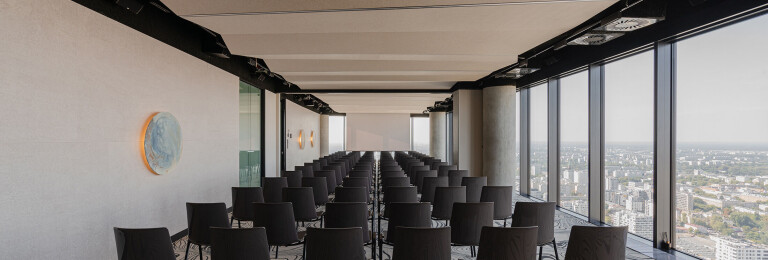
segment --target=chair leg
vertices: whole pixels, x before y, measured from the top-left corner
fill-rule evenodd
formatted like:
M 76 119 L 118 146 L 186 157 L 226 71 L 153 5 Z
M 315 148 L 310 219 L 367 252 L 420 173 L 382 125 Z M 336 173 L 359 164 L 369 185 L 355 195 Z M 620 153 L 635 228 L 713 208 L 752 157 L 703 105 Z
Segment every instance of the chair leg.
M 504 219 L 503 220 L 503 227 L 506 227 L 507 226 L 507 222 L 506 218 Z
M 230 226 L 232 226 L 233 225 L 234 217 L 233 215 L 230 220 Z
M 470 246 L 471 252 L 471 257 L 475 257 L 476 256 L 475 247 L 476 246 Z
M 275 246 L 275 256 L 276 260 L 278 258 L 279 246 Z
M 539 246 L 539 260 L 542 260 L 543 248 L 542 246 Z
M 554 239 L 553 238 L 552 245 L 554 249 L 554 252 L 556 260 L 559 260 L 559 256 L 557 250 L 556 240 Z
M 238 228 L 241 228 L 241 222 L 242 221 L 238 220 Z
M 189 259 L 188 258 L 189 249 L 190 245 L 190 243 L 192 242 L 188 241 L 186 247 L 185 260 Z
M 199 256 L 201 260 L 203 259 L 203 256 L 202 245 L 198 245 L 199 252 Z

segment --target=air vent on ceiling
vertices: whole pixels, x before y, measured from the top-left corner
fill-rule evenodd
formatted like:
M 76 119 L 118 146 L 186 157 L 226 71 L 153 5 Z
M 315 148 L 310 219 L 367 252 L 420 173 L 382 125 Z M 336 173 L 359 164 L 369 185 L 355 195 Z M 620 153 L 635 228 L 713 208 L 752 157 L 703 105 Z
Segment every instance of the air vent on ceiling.
M 568 45 L 600 45 L 607 42 L 619 37 L 623 34 L 619 33 L 612 33 L 606 32 L 592 31 L 576 38 L 568 42 Z

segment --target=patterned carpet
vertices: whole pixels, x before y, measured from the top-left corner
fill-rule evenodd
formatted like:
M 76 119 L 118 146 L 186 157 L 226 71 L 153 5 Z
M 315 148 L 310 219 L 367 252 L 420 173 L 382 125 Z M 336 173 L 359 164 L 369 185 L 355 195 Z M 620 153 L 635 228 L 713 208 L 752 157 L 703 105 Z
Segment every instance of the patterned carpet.
M 570 232 L 570 228 L 575 225 L 591 225 L 590 223 L 562 212 L 558 211 L 555 218 L 555 235 L 558 249 L 559 259 L 563 259 L 568 245 L 568 240 Z M 279 247 L 278 259 L 288 259 L 293 260 L 302 258 L 302 245 L 290 247 Z M 452 247 L 452 259 L 474 259 L 470 254 L 470 247 Z M 174 242 L 174 248 L 177 254 L 177 259 L 184 259 L 187 239 L 188 238 L 184 237 Z M 189 259 L 205 259 L 210 259 L 210 250 L 204 246 L 202 258 L 198 255 L 198 248 L 195 244 L 190 247 Z M 626 259 L 630 260 L 641 259 L 654 259 L 638 252 L 627 248 L 626 253 Z M 553 247 L 547 246 L 544 249 L 543 259 L 555 259 Z M 392 247 L 385 245 L 383 251 L 384 259 L 391 259 Z M 366 254 L 368 259 L 373 259 L 371 252 L 371 246 L 366 246 Z M 433 227 L 440 227 L 445 226 L 445 222 L 433 221 Z M 526 198 L 517 196 L 515 201 L 530 201 Z M 307 225 L 312 227 L 319 226 L 319 222 L 307 223 Z M 386 221 L 381 221 L 382 230 L 386 230 Z M 503 221 L 495 221 L 495 226 L 502 226 Z M 252 223 L 247 223 L 243 222 L 243 227 L 250 227 Z M 369 230 L 377 230 L 377 225 Z M 305 227 L 299 227 L 299 230 L 305 230 Z M 274 251 L 272 251 L 270 256 L 274 257 Z

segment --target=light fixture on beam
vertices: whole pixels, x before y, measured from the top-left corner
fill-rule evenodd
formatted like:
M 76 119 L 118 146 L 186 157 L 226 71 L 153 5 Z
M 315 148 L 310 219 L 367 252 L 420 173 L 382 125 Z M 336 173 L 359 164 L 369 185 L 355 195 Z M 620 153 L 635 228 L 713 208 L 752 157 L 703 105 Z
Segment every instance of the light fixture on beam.
M 529 74 L 530 74 L 539 70 L 538 68 L 514 68 L 504 73 L 496 75 L 496 78 L 508 78 L 517 79 Z
M 569 45 L 600 45 L 617 38 L 623 35 L 623 33 L 616 33 L 597 31 L 593 31 L 573 39 L 566 44 Z

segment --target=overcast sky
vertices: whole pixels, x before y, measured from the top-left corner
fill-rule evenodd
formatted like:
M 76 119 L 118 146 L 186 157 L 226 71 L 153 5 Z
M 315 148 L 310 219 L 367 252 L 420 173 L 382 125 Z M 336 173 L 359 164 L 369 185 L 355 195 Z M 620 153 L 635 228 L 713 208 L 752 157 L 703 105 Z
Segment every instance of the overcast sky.
M 677 43 L 677 141 L 682 142 L 753 143 L 768 143 L 768 29 L 768 14 L 733 25 Z M 653 52 L 649 51 L 605 65 L 605 102 L 606 142 L 651 142 L 653 137 Z M 587 73 L 583 72 L 561 79 L 561 137 L 563 142 L 587 142 Z M 546 141 L 547 114 L 546 99 L 547 92 L 545 84 L 531 89 L 531 129 L 533 142 Z

